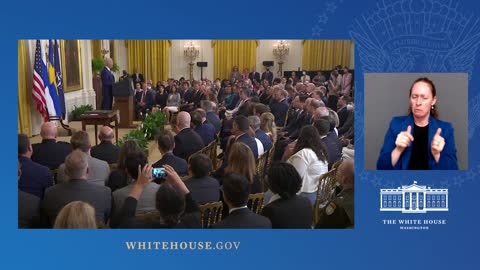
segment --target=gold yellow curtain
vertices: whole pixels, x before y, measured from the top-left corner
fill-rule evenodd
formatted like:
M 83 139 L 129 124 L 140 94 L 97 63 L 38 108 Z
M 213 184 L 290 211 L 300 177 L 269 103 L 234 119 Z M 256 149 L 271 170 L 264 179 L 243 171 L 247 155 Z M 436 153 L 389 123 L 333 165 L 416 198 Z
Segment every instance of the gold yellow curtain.
M 31 129 L 31 111 L 30 107 L 31 95 L 31 90 L 27 89 L 26 70 L 27 66 L 25 44 L 25 40 L 19 40 L 18 43 L 18 132 L 23 133 L 29 136 L 33 135 L 32 134 Z
M 256 63 L 256 49 L 258 44 L 256 40 L 217 40 L 211 42 L 214 49 L 214 78 L 230 79 L 230 74 L 234 66 L 238 66 L 240 74 L 244 68 L 249 68 L 250 71 Z
M 158 80 L 164 80 L 168 79 L 169 51 L 171 44 L 171 40 L 126 40 L 127 52 L 128 72 L 133 74 L 134 68 L 138 68 L 139 72 L 143 74 L 146 80 L 151 79 L 155 86 Z
M 91 48 L 92 46 L 91 53 L 92 59 L 98 58 L 102 59 L 101 46 L 101 40 L 91 40 Z
M 352 41 L 348 40 L 305 40 L 303 46 L 304 46 L 303 50 L 302 67 L 305 70 L 329 70 L 333 69 L 337 65 L 347 66 L 351 68 L 350 65 L 351 49 Z

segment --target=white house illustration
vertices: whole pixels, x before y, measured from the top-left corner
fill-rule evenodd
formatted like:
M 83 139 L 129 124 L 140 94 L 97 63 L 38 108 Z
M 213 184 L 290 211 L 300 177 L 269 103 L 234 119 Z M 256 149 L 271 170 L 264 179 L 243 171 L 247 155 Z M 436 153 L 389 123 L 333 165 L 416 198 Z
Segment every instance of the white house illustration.
M 429 187 L 417 185 L 417 181 L 414 181 L 412 185 L 399 187 L 396 189 L 380 189 L 380 211 L 400 211 L 403 213 L 425 213 L 428 211 L 448 211 L 448 189 L 433 189 Z

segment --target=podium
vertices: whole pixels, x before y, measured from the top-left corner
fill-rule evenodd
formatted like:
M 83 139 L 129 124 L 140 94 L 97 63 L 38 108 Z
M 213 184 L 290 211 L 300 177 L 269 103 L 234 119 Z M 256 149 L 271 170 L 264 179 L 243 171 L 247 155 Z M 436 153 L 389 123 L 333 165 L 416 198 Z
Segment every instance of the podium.
M 114 102 L 113 111 L 118 110 L 120 115 L 120 119 L 119 126 L 121 128 L 134 128 L 133 122 L 134 118 L 133 88 L 133 83 L 131 79 L 123 80 L 115 83 L 112 88 L 112 93 L 114 98 Z

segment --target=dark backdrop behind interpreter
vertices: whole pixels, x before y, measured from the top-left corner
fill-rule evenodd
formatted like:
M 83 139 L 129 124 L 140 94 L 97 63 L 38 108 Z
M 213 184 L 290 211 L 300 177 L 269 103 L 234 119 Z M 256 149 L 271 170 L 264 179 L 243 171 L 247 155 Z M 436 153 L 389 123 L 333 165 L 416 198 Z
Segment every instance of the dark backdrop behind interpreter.
M 468 169 L 468 73 L 365 73 L 364 106 L 364 167 L 368 170 L 375 170 L 380 150 L 383 144 L 385 135 L 392 117 L 407 115 L 409 106 L 409 90 L 412 83 L 415 79 L 422 77 L 426 77 L 432 80 L 435 85 L 437 92 L 437 108 L 439 112 L 439 119 L 451 123 L 454 129 L 455 142 L 457 151 L 458 166 L 460 170 Z

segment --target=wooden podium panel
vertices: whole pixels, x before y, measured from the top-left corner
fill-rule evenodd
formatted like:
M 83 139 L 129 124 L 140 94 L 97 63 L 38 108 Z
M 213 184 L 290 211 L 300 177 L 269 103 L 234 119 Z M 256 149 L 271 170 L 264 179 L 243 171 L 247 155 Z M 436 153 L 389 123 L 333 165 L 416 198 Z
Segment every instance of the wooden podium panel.
M 114 96 L 114 102 L 113 111 L 118 110 L 120 113 L 120 118 L 119 127 L 122 128 L 134 128 L 133 122 L 134 118 L 134 110 L 133 97 L 131 96 Z

